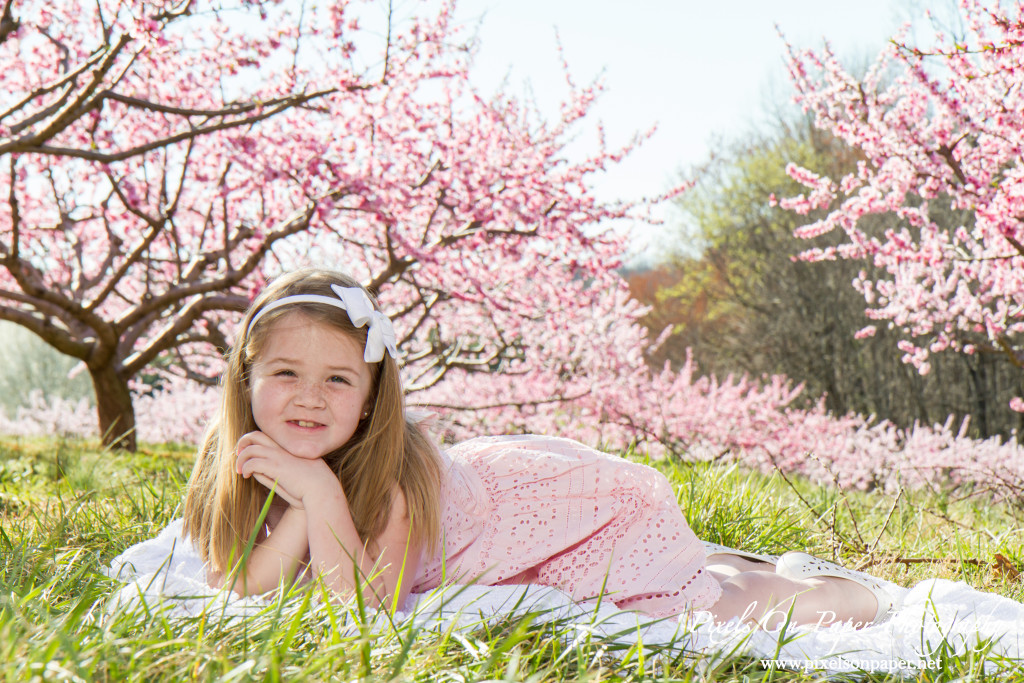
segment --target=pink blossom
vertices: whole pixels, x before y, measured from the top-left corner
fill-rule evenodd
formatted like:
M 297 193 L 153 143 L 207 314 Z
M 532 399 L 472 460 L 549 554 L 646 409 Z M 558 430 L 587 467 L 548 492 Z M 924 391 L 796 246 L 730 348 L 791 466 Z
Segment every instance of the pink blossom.
M 958 2 L 966 32 L 957 38 L 940 31 L 926 47 L 913 46 L 898 35 L 861 80 L 853 76 L 829 50 L 799 51 L 787 45 L 789 69 L 799 103 L 812 115 L 816 126 L 833 134 L 864 156 L 855 172 L 835 180 L 789 165 L 786 171 L 811 193 L 778 200 L 780 205 L 800 213 L 827 209 L 829 214 L 795 231 L 808 239 L 838 230 L 849 243 L 834 250 L 809 249 L 801 256 L 810 261 L 836 258 L 868 259 L 882 274 L 872 283 L 863 276 L 853 284 L 864 294 L 870 319 L 892 321 L 914 343 L 901 345 L 905 360 L 926 373 L 928 354 L 947 349 L 971 353 L 980 347 L 1006 354 L 1017 364 L 1024 355 L 1024 222 L 1024 157 L 1020 131 L 1024 129 L 1024 41 L 1020 28 L 1020 7 L 976 0 Z M 953 211 L 971 211 L 971 225 L 939 225 L 931 220 L 927 200 L 948 196 Z M 893 227 L 879 240 L 863 231 L 859 219 L 874 214 L 890 216 Z

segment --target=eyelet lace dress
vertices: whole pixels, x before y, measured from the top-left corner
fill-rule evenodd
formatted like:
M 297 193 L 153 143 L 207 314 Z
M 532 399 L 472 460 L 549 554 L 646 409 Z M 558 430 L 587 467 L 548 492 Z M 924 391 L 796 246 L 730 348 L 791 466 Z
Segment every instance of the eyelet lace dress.
M 536 583 L 555 587 L 582 601 L 602 595 L 622 609 L 635 609 L 657 618 L 712 606 L 721 595 L 721 587 L 705 569 L 705 551 L 684 518 L 668 481 L 655 469 L 600 452 L 572 440 L 531 435 L 476 438 L 448 449 L 448 471 L 442 484 L 442 526 L 444 533 L 441 552 L 423 562 L 412 590 L 419 593 L 450 582 L 495 585 Z

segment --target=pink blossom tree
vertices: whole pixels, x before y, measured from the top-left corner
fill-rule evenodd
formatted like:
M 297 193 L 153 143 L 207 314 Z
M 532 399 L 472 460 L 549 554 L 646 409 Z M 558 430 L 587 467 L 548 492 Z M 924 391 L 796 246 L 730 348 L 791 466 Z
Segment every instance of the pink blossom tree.
M 861 79 L 853 77 L 828 48 L 818 51 L 789 49 L 789 67 L 799 100 L 820 128 L 828 130 L 864 154 L 856 171 L 840 178 L 821 177 L 793 165 L 789 173 L 809 189 L 805 195 L 781 200 L 782 205 L 804 213 L 821 209 L 825 215 L 798 232 L 807 237 L 835 230 L 845 231 L 848 241 L 835 248 L 807 251 L 802 257 L 813 260 L 841 258 L 871 260 L 888 274 L 879 280 L 862 276 L 854 282 L 869 304 L 868 316 L 904 330 L 907 337 L 899 344 L 905 359 L 927 373 L 929 354 L 952 348 L 963 353 L 998 352 L 1019 368 L 1024 368 L 1024 59 L 1024 8 L 1018 2 L 1000 5 L 979 0 L 959 0 L 966 33 L 960 37 L 938 30 L 931 45 L 913 45 L 900 35 Z M 881 235 L 863 231 L 860 219 L 869 214 L 891 214 L 892 226 Z M 941 205 L 963 213 L 965 219 L 949 224 L 936 220 L 933 208 Z M 1024 410 L 1024 403 L 1016 399 L 1010 407 Z M 873 326 L 860 333 L 873 334 Z
M 648 203 L 602 203 L 589 190 L 588 179 L 622 157 L 642 135 L 621 149 L 607 150 L 601 138 L 590 158 L 569 162 L 563 148 L 578 130 L 601 86 L 567 83 L 566 100 L 553 120 L 505 93 L 486 98 L 468 84 L 472 44 L 452 21 L 453 2 L 423 4 L 419 15 L 392 20 L 390 6 L 380 31 L 360 28 L 377 7 L 335 0 L 313 7 L 245 0 L 0 0 L 0 318 L 22 325 L 62 352 L 81 360 L 95 387 L 100 432 L 109 444 L 135 448 L 131 380 L 153 366 L 197 380 L 213 381 L 235 325 L 256 290 L 283 268 L 310 262 L 346 269 L 382 296 L 397 325 L 410 388 L 430 403 L 484 410 L 578 399 L 613 381 L 582 382 L 585 375 L 635 369 L 643 348 L 615 349 L 592 368 L 575 346 L 613 304 L 627 313 L 598 332 L 636 334 L 624 283 L 613 273 L 623 249 L 623 235 L 607 228 L 610 222 L 641 217 Z

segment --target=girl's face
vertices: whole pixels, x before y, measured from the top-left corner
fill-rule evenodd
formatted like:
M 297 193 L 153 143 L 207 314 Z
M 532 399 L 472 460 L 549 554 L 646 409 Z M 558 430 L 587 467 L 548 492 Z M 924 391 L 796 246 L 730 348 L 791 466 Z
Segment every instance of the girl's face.
M 253 416 L 259 429 L 292 455 L 307 459 L 320 458 L 345 444 L 356 430 L 364 412 L 371 408 L 368 404 L 372 380 L 369 366 L 364 360 L 361 346 L 336 328 L 314 321 L 300 312 L 288 314 L 273 322 L 262 350 L 251 369 L 250 385 Z

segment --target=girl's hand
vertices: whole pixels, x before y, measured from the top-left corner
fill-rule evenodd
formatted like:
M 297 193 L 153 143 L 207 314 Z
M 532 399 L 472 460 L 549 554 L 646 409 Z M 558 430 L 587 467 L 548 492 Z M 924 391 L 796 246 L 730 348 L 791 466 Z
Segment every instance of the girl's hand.
M 267 435 L 260 431 L 254 431 L 244 435 L 237 443 L 236 471 L 246 478 L 253 477 L 267 489 L 271 489 L 292 507 L 299 510 L 305 510 L 304 499 L 325 486 L 340 485 L 335 475 L 321 458 L 312 460 L 297 457 L 287 452 Z

